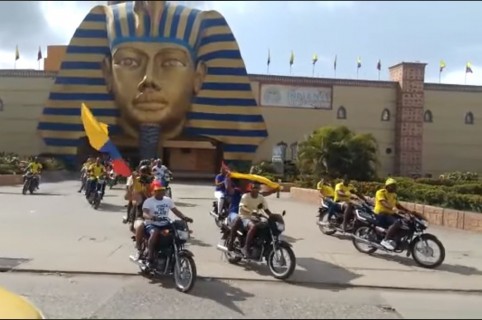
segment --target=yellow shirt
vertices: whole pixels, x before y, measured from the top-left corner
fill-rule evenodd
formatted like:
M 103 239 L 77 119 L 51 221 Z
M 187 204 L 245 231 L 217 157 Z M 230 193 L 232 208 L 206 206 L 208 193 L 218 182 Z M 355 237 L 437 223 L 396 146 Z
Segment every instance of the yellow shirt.
M 351 185 L 345 186 L 342 181 L 335 186 L 335 190 L 334 201 L 337 202 L 342 202 L 349 201 L 351 197 L 352 192 L 356 191 L 355 190 L 354 186 L 350 184 Z M 342 196 L 338 194 L 338 191 L 340 191 L 344 192 L 345 196 Z
M 140 193 L 146 191 L 147 191 L 149 185 L 142 184 L 140 181 L 140 177 L 136 177 L 133 181 L 132 188 L 134 192 Z
M 385 189 L 381 189 L 376 192 L 375 199 L 375 205 L 374 212 L 377 214 L 393 214 L 395 213 L 394 209 L 398 203 L 397 197 L 396 193 L 391 193 L 389 192 Z M 389 203 L 390 208 L 385 207 L 381 202 L 381 201 L 385 201 Z
M 89 171 L 91 177 L 98 177 L 102 175 L 105 171 L 105 167 L 101 164 L 98 165 L 94 163 L 88 167 L 88 171 Z
M 34 162 L 33 162 L 29 164 L 29 170 L 34 174 L 39 174 L 42 169 L 42 164 Z
M 320 191 L 321 195 L 324 197 L 329 197 L 333 198 L 335 194 L 335 192 L 333 188 L 329 185 L 325 184 L 321 184 L 321 182 L 318 182 L 317 186 L 317 190 Z
M 258 210 L 258 206 L 263 203 L 263 209 L 268 209 L 268 206 L 266 201 L 264 197 L 260 194 L 255 198 L 252 197 L 250 193 L 247 193 L 242 196 L 239 207 L 239 215 L 243 218 L 250 218 L 252 214 L 253 211 Z

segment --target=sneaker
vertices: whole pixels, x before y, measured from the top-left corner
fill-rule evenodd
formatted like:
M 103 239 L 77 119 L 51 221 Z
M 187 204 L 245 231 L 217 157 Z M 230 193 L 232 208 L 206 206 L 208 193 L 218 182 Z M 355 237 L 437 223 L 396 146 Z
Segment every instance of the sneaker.
M 139 261 L 142 257 L 142 252 L 140 251 L 138 251 L 132 256 L 135 261 Z
M 395 250 L 395 246 L 393 241 L 391 240 L 383 240 L 380 244 L 386 249 L 391 251 Z

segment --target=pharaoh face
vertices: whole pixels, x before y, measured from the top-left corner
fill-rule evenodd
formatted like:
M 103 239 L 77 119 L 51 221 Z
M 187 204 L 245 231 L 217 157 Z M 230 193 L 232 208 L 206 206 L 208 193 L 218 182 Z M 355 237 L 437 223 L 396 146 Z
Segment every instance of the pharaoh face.
M 169 43 L 159 43 L 131 42 L 124 43 L 113 49 L 111 59 L 106 59 L 104 65 L 104 73 L 108 87 L 115 97 L 115 101 L 121 112 L 121 117 L 125 125 L 132 127 L 136 127 L 141 124 L 155 124 L 162 126 L 164 136 L 173 137 L 180 133 L 184 124 L 186 115 L 190 109 L 193 97 L 199 92 L 206 72 L 204 64 L 200 63 L 196 66 L 189 53 L 184 47 Z

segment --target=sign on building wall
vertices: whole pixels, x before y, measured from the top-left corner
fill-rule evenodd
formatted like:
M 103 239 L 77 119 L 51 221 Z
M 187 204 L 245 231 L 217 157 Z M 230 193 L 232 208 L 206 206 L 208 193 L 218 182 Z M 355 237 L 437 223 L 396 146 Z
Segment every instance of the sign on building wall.
M 328 109 L 332 108 L 332 87 L 302 87 L 268 84 L 262 84 L 260 94 L 261 106 L 287 107 L 300 108 Z

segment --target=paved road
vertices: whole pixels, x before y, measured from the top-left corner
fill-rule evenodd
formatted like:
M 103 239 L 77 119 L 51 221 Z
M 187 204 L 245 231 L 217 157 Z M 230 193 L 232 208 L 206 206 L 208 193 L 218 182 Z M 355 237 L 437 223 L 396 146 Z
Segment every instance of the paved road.
M 460 318 L 473 319 L 480 318 L 482 298 L 480 295 L 467 295 L 443 293 L 425 293 L 406 291 L 401 292 L 384 290 L 352 289 L 330 290 L 271 282 L 241 281 L 201 280 L 189 295 L 182 294 L 171 288 L 172 282 L 166 279 L 160 283 L 153 283 L 140 277 L 108 276 L 71 276 L 16 274 L 2 273 L 0 277 L 0 283 L 8 288 L 26 296 L 42 310 L 48 318 L 132 319 L 137 318 L 178 319 L 182 318 L 225 319 L 261 318 L 298 319 L 308 318 L 373 319 L 425 318 L 439 319 Z
M 329 237 L 320 233 L 315 223 L 316 207 L 308 204 L 293 202 L 286 193 L 279 199 L 270 196 L 268 202 L 273 211 L 287 210 L 286 222 L 287 228 L 285 238 L 293 244 L 297 259 L 297 269 L 292 278 L 298 286 L 274 282 L 264 266 L 249 265 L 237 266 L 229 265 L 215 247 L 219 240 L 219 232 L 208 213 L 212 202 L 212 188 L 204 185 L 179 183 L 173 186 L 174 199 L 179 209 L 195 220 L 192 227 L 194 231 L 190 249 L 194 252 L 199 276 L 217 280 L 198 283 L 199 289 L 205 295 L 222 295 L 206 299 L 223 301 L 223 291 L 259 288 L 251 295 L 262 297 L 268 306 L 257 309 L 264 310 L 273 306 L 268 300 L 271 295 L 274 301 L 289 288 L 286 292 L 294 301 L 306 299 L 313 307 L 306 307 L 308 318 L 311 311 L 330 315 L 329 308 L 317 305 L 330 297 L 332 292 L 315 289 L 317 285 L 335 284 L 340 288 L 351 286 L 362 287 L 366 286 L 434 290 L 451 290 L 482 291 L 482 235 L 466 232 L 433 227 L 429 230 L 439 236 L 447 249 L 446 263 L 436 270 L 425 270 L 414 265 L 411 259 L 396 255 L 380 254 L 369 256 L 356 251 L 350 241 L 337 237 Z M 120 222 L 124 211 L 121 190 L 110 190 L 98 211 L 93 210 L 77 192 L 78 182 L 43 183 L 39 194 L 22 196 L 19 187 L 0 187 L 0 201 L 2 208 L 0 215 L 0 269 L 39 270 L 73 272 L 93 272 L 137 274 L 137 266 L 129 261 L 128 257 L 134 250 L 127 227 Z M 131 290 L 131 286 L 153 290 L 158 286 L 148 286 L 142 278 L 137 277 L 122 281 L 122 292 Z M 237 302 L 247 316 L 251 315 L 247 309 L 251 300 L 247 297 L 245 301 Z M 106 277 L 90 281 L 114 281 Z M 340 300 L 351 290 L 342 290 Z M 346 317 L 353 316 L 347 305 Z M 171 304 L 172 312 L 181 305 Z M 226 287 L 224 280 L 235 281 L 227 282 L 232 289 Z M 340 310 L 336 317 L 345 317 Z M 362 296 L 355 301 L 366 301 Z M 2 274 L 0 285 L 5 281 Z M 424 297 L 415 294 L 409 297 Z M 210 293 L 211 289 L 221 293 Z M 40 285 L 34 289 L 41 291 Z

